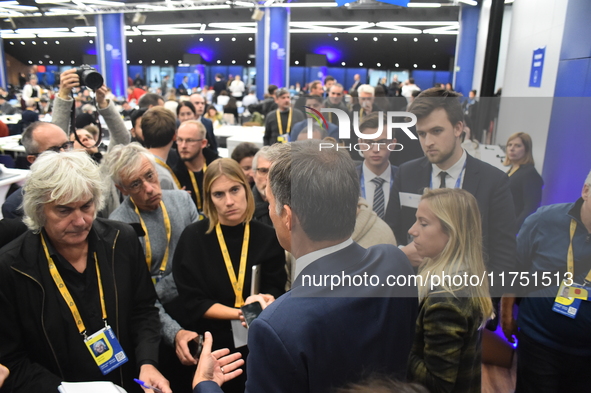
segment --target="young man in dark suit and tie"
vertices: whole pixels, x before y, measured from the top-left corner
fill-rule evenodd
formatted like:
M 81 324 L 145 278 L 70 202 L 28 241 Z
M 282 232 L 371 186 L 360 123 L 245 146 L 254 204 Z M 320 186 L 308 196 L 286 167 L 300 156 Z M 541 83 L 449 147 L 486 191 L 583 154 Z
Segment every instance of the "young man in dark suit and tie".
M 415 221 L 415 215 L 420 197 L 425 188 L 462 188 L 476 196 L 482 218 L 483 245 L 487 258 L 486 263 L 487 273 L 493 271 L 497 276 L 490 293 L 497 296 L 504 292 L 499 285 L 498 273 L 514 271 L 516 250 L 515 229 L 515 214 L 507 175 L 498 169 L 467 154 L 461 147 L 461 136 L 464 127 L 463 114 L 457 93 L 451 92 L 438 88 L 431 88 L 421 93 L 413 102 L 409 109 L 417 118 L 416 130 L 425 156 L 400 165 L 395 178 L 386 213 L 386 221 L 392 228 L 399 244 L 408 244 L 402 249 L 414 265 L 418 266 L 421 262 L 412 243 L 408 238 L 408 231 Z
M 364 138 L 359 138 L 358 142 L 364 158 L 363 164 L 357 165 L 356 169 L 360 180 L 361 196 L 376 213 L 381 219 L 385 219 L 386 208 L 388 205 L 391 189 L 398 167 L 391 165 L 389 159 L 392 150 L 398 149 L 395 138 L 389 139 L 387 133 L 387 120 L 382 113 L 382 130 L 381 134 L 375 137 L 373 136 L 377 131 L 380 125 L 380 114 L 376 112 L 366 116 L 359 125 L 360 132 L 368 136 Z

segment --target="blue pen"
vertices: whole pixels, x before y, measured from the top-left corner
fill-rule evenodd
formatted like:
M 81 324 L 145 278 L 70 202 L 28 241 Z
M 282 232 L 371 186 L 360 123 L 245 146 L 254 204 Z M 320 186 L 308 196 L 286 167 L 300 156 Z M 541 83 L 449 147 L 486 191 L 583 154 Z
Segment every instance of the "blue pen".
M 144 388 L 146 389 L 150 389 L 157 393 L 164 393 L 159 388 L 153 387 L 138 379 L 135 379 L 134 377 L 134 381 Z

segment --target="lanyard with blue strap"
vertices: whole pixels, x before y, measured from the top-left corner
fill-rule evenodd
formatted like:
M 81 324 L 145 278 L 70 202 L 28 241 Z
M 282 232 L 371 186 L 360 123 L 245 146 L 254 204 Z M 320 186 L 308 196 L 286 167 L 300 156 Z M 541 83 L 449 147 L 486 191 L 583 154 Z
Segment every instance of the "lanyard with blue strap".
M 465 171 L 466 167 L 467 160 L 466 160 L 459 175 L 454 188 L 461 188 L 462 181 L 462 177 Z M 431 175 L 429 188 L 432 189 L 433 189 L 433 184 L 432 175 Z
M 364 175 L 363 166 L 361 169 L 360 185 L 361 187 L 361 194 L 364 199 L 366 199 L 365 188 Z M 390 177 L 390 188 L 392 188 L 393 182 L 394 180 L 392 174 Z M 390 170 L 391 172 L 391 168 L 389 168 Z M 378 177 L 380 176 L 375 176 Z

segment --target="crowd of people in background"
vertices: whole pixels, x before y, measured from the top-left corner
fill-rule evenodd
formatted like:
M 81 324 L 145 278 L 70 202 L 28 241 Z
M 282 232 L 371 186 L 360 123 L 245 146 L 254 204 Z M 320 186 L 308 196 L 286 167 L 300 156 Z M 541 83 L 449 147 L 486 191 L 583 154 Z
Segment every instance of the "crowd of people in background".
M 586 391 L 585 371 L 591 363 L 591 347 L 585 330 L 591 318 L 588 301 L 577 302 L 574 322 L 571 310 L 552 312 L 552 303 L 568 306 L 578 298 L 568 291 L 587 288 L 591 263 L 591 173 L 585 181 L 579 201 L 540 208 L 543 182 L 534 165 L 531 136 L 522 131 L 508 137 L 504 172 L 471 155 L 478 146 L 479 101 L 475 90 L 463 98 L 449 83 L 421 89 L 412 77 L 401 84 L 396 76 L 371 87 L 357 75 L 348 89 L 332 77 L 287 87 L 270 85 L 263 98 L 239 76 L 216 75 L 213 86 L 193 87 L 186 76 L 176 88 L 166 74 L 158 87 L 149 89 L 139 73 L 129 84 L 126 97 L 115 97 L 105 85 L 93 91 L 82 86 L 75 68 L 61 73 L 57 92 L 40 86 L 36 73 L 23 77 L 21 92 L 0 90 L 0 110 L 4 116 L 21 113 L 23 121 L 6 133 L 20 134 L 30 177 L 23 188 L 13 191 L 2 207 L 0 266 L 0 337 L 0 391 L 27 392 L 54 392 L 62 381 L 110 381 L 137 393 L 134 376 L 164 392 L 314 392 L 319 391 L 362 392 L 370 386 L 393 392 L 480 392 L 483 329 L 496 330 L 498 323 L 509 341 L 520 338 L 516 392 Z M 382 291 L 369 286 L 357 292 L 342 287 L 336 295 L 306 287 L 303 276 L 338 273 L 353 275 L 372 272 L 379 276 L 421 276 L 426 282 Z M 447 283 L 429 287 L 428 276 L 448 274 L 498 277 L 518 271 L 528 274 L 545 271 L 572 273 L 572 286 L 557 282 L 550 288 L 518 288 L 485 280 L 476 286 Z M 215 130 L 234 124 L 264 127 L 260 146 L 244 141 L 227 157 Z M 112 339 L 100 343 L 121 346 L 116 371 L 103 372 L 93 337 L 96 331 Z M 418 120 L 412 130 L 387 131 L 386 111 L 411 112 Z M 258 302 L 264 311 L 248 328 L 248 346 L 241 307 Z M 354 120 L 357 133 L 343 138 L 341 113 Z M 314 114 L 324 108 L 333 108 L 319 122 Z M 108 129 L 108 147 L 99 142 Z M 522 296 L 519 319 L 514 312 Z M 368 149 L 345 148 L 360 144 Z

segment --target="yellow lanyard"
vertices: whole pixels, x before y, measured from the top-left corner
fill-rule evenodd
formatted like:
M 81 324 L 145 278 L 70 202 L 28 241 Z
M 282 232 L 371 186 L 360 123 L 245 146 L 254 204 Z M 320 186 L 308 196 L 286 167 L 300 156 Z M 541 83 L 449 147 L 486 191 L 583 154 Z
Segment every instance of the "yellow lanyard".
M 167 244 L 163 259 L 159 271 L 164 274 L 167 265 L 170 245 L 171 235 L 171 223 L 165 206 L 162 200 L 160 206 L 162 210 L 165 227 L 167 238 Z M 152 253 L 148 230 L 138 208 L 132 198 L 130 196 L 130 200 L 134 206 L 135 211 L 139 218 L 141 226 L 145 233 L 145 241 L 146 249 L 145 256 L 149 271 L 151 272 L 152 262 Z
M 245 225 L 243 242 L 242 246 L 239 269 L 239 274 L 237 279 L 223 235 L 220 224 L 216 224 L 216 232 L 228 274 L 236 296 L 235 307 L 240 307 L 244 304 L 243 293 L 242 295 L 245 278 L 248 250 L 248 246 L 250 234 L 250 229 L 248 221 Z
M 512 176 L 519 168 L 519 165 L 517 165 L 512 167 L 511 167 L 508 173 L 508 177 Z
M 156 156 L 154 156 L 155 160 L 158 164 L 162 166 L 169 171 L 174 181 L 178 188 L 179 189 L 183 188 L 182 187 L 177 177 L 174 173 L 172 169 L 163 161 L 158 157 Z
M 574 276 L 574 261 L 573 244 L 573 240 L 574 236 L 577 226 L 577 222 L 573 219 L 571 219 L 570 226 L 570 242 L 567 254 L 567 268 L 568 272 Z M 585 279 L 585 283 L 591 282 L 591 269 L 587 275 Z
M 40 234 L 42 244 L 48 264 L 50 273 L 64 300 L 70 309 L 79 331 L 82 335 L 86 336 L 86 329 L 78 309 L 59 272 L 54 262 L 49 253 L 46 243 L 42 234 Z M 102 285 L 99 265 L 96 251 L 94 255 L 98 283 L 100 302 L 101 302 L 102 318 L 106 324 L 107 314 L 104 299 L 104 293 Z
M 360 123 L 363 117 L 364 112 L 364 108 L 362 108 L 364 107 L 360 108 L 359 117 L 359 118 Z
M 189 169 L 188 170 L 196 197 L 198 211 L 201 212 L 202 210 L 202 205 L 201 201 L 200 192 L 197 184 L 195 175 L 193 171 Z M 207 168 L 207 164 L 205 162 L 203 169 L 202 168 L 203 173 L 205 172 Z
M 276 114 L 278 125 L 279 131 L 279 135 L 283 135 L 284 133 L 279 109 L 276 110 Z M 290 133 L 292 118 L 292 110 L 290 107 L 289 112 L 287 125 L 286 132 L 284 132 L 288 134 Z

